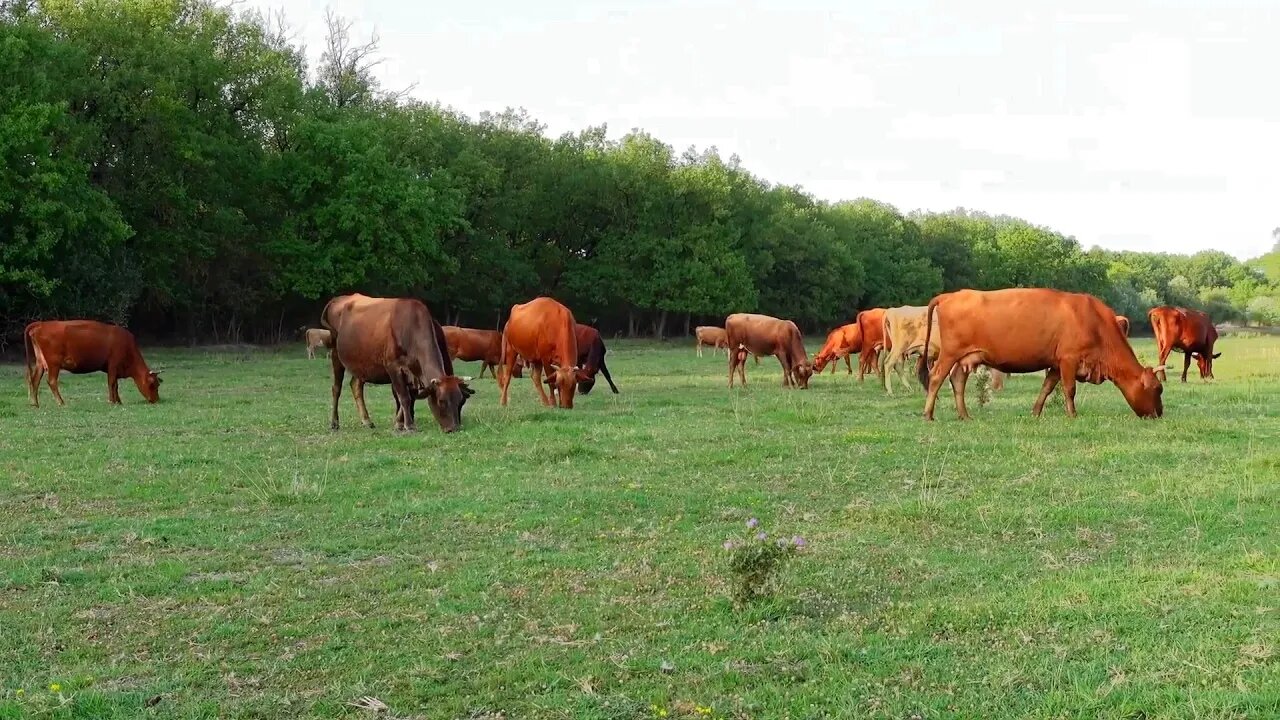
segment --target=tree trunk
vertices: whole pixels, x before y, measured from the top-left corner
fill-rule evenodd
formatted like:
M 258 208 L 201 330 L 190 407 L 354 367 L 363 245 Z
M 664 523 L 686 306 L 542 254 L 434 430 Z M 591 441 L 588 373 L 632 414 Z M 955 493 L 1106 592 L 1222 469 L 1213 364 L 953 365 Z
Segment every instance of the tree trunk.
M 684 331 L 683 335 L 687 337 L 691 335 L 691 313 L 686 313 L 685 318 L 684 327 Z
M 635 338 L 637 334 L 637 326 L 635 308 L 628 308 L 628 337 Z
M 664 339 L 665 327 L 668 314 L 668 310 L 661 310 L 656 318 L 655 317 L 653 328 L 653 333 L 656 338 L 660 340 Z

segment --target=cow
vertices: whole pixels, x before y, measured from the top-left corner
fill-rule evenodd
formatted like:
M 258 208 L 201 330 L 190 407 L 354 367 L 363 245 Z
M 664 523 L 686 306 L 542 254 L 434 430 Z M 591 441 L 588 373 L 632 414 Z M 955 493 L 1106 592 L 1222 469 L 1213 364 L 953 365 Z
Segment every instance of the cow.
M 480 361 L 482 366 L 478 377 L 483 377 L 484 370 L 489 369 L 492 378 L 497 378 L 496 369 L 501 363 L 502 333 L 498 331 L 446 325 L 442 327 L 451 360 Z M 513 372 L 515 378 L 522 377 L 523 362 L 518 358 Z
M 964 396 L 967 375 L 983 363 L 1006 374 L 1048 371 L 1031 413 L 1038 417 L 1051 391 L 1062 382 L 1067 415 L 1076 417 L 1075 392 L 1077 379 L 1096 384 L 1109 380 L 1117 386 L 1136 415 L 1145 419 L 1163 416 L 1162 385 L 1156 373 L 1164 368 L 1142 367 L 1115 320 L 1115 313 L 1095 296 L 1038 288 L 1017 288 L 992 291 L 962 290 L 935 296 L 926 309 L 927 344 L 934 341 L 933 332 L 939 333 L 939 353 L 933 366 L 925 356 L 917 364 L 919 379 L 927 388 L 924 417 L 933 421 L 935 402 L 943 381 L 950 377 L 959 419 L 970 419 Z
M 309 328 L 303 325 L 300 329 L 304 335 L 308 359 L 314 359 L 316 349 L 322 347 L 328 349 L 329 354 L 332 355 L 332 337 L 330 331 L 319 328 Z
M 363 425 L 373 428 L 362 393 L 365 384 L 391 384 L 396 407 L 394 426 L 397 431 L 414 432 L 416 428 L 415 401 L 425 398 L 442 432 L 452 433 L 461 426 L 461 411 L 466 401 L 474 392 L 467 384 L 470 378 L 455 376 L 442 329 L 422 301 L 406 298 L 384 298 L 352 294 L 333 297 L 322 310 L 321 324 L 333 334 L 333 349 L 330 356 L 333 374 L 331 418 L 332 430 L 339 429 L 338 405 L 346 372 L 352 372 L 352 394 Z
M 25 374 L 31 406 L 39 408 L 39 383 L 47 371 L 47 384 L 59 406 L 66 404 L 59 390 L 58 376 L 62 369 L 74 374 L 104 372 L 107 376 L 108 400 L 110 404 L 122 404 L 118 389 L 118 381 L 122 378 L 132 379 L 147 403 L 159 403 L 160 370 L 151 371 L 139 350 L 133 333 L 119 326 L 90 320 L 40 321 L 29 323 L 24 330 Z
M 859 359 L 859 382 L 862 382 L 867 372 L 878 372 L 880 367 L 880 351 L 889 349 L 883 330 L 883 317 L 885 312 L 884 308 L 872 308 L 858 313 L 854 321 L 858 324 L 862 339 L 862 348 Z
M 927 307 L 923 306 L 904 306 L 885 310 L 883 318 L 883 335 L 886 339 L 886 346 L 890 348 L 889 354 L 883 362 L 880 371 L 886 391 L 893 395 L 891 372 L 896 374 L 905 386 L 910 387 L 910 383 L 903 374 L 903 366 L 906 358 L 913 353 L 924 353 L 929 327 L 925 325 Z M 939 339 L 935 330 L 928 353 L 931 357 L 937 354 Z
M 1118 326 L 1121 330 L 1122 334 L 1127 338 L 1130 332 L 1130 321 L 1126 316 L 1116 314 L 1116 321 Z
M 583 395 L 589 394 L 594 387 L 597 373 L 603 374 L 613 393 L 618 395 L 619 391 L 611 378 L 604 357 L 607 351 L 599 332 L 593 327 L 578 323 L 575 330 L 578 352 L 577 363 L 589 379 L 577 383 L 577 392 Z M 556 388 L 553 378 L 549 375 L 544 381 L 554 401 Z
M 1172 350 L 1178 350 L 1184 353 L 1184 366 L 1181 379 L 1185 384 L 1192 356 L 1196 359 L 1201 379 L 1213 380 L 1212 361 L 1222 354 L 1214 352 L 1214 345 L 1218 337 L 1218 331 L 1206 313 L 1181 307 L 1162 306 L 1151 309 L 1148 314 L 1155 336 L 1159 353 L 1158 363 L 1163 366 Z M 1163 381 L 1167 376 L 1162 372 L 1160 377 Z
M 702 350 L 703 346 L 708 346 L 713 348 L 713 354 L 716 349 L 724 348 L 727 355 L 728 351 L 725 329 L 713 326 L 699 326 L 695 328 L 695 345 L 697 356 L 702 358 Z
M 838 327 L 830 332 L 823 347 L 814 355 L 813 364 L 815 374 L 820 374 L 829 362 L 833 374 L 836 370 L 839 358 L 844 358 L 848 374 L 852 375 L 850 354 L 862 352 L 862 335 L 859 325 L 855 322 Z
M 729 388 L 733 387 L 734 371 L 738 372 L 745 388 L 745 361 L 748 353 L 755 355 L 773 355 L 778 358 L 783 370 L 783 387 L 795 387 L 806 390 L 813 371 L 804 347 L 802 335 L 794 322 L 765 315 L 739 313 L 728 316 L 725 327 L 730 350 L 729 357 Z
M 532 381 L 543 405 L 572 409 L 576 384 L 592 379 L 578 364 L 577 324 L 571 311 L 556 300 L 544 296 L 513 306 L 502 334 L 502 350 L 503 368 L 499 378 L 501 406 L 507 406 L 509 388 L 518 354 L 530 368 Z M 544 392 L 542 375 L 545 366 L 554 381 L 554 389 L 550 397 Z

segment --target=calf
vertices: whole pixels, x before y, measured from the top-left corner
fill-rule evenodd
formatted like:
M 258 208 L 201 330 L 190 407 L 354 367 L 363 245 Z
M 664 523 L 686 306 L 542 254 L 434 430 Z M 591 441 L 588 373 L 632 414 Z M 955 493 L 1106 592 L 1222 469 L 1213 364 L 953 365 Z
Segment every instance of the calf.
M 303 329 L 305 339 L 308 359 L 314 359 L 316 349 L 322 347 L 327 348 L 331 357 L 333 344 L 332 339 L 332 335 L 329 330 L 318 328 L 308 328 L 303 325 Z

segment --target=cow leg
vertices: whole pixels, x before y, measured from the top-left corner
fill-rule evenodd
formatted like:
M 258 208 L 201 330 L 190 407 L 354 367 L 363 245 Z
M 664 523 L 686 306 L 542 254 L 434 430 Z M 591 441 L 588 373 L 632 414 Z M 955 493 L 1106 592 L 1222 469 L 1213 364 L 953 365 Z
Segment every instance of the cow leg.
M 893 395 L 892 384 L 892 374 L 900 374 L 900 367 L 903 356 L 899 347 L 894 348 L 887 359 L 881 364 L 880 374 L 882 378 L 885 389 L 889 395 Z
M 1187 376 L 1193 353 L 1189 352 L 1184 352 L 1184 368 L 1181 377 L 1181 382 L 1185 383 L 1187 380 Z
M 416 430 L 413 417 L 412 407 L 413 397 L 406 381 L 401 372 L 396 371 L 391 374 L 392 391 L 398 404 L 397 419 L 395 430 L 399 431 L 412 432 Z
M 730 389 L 734 388 L 734 377 L 737 366 L 738 353 L 734 352 L 728 352 L 728 361 L 729 375 L 728 384 Z M 745 377 L 742 384 L 745 386 Z
M 956 358 L 941 356 L 931 371 L 925 403 L 924 414 L 926 420 L 933 421 L 937 396 L 943 382 L 957 362 Z M 888 363 L 880 365 L 882 370 Z
M 353 374 L 350 383 L 352 395 L 361 421 L 364 426 L 371 429 L 374 427 L 367 409 L 364 393 L 365 382 L 361 379 Z
M 1038 417 L 1041 415 L 1045 403 L 1047 399 L 1059 382 L 1061 378 L 1061 372 L 1056 368 L 1051 368 L 1047 370 L 1044 382 L 1041 390 L 1033 406 L 1032 412 L 1033 416 Z
M 53 365 L 48 368 L 47 382 L 53 395 L 60 406 L 65 406 L 65 401 L 60 393 L 58 381 L 58 376 L 60 369 L 57 365 Z
M 969 373 L 964 367 L 962 363 L 957 363 L 950 374 L 950 380 L 953 391 L 956 408 L 958 415 L 961 420 L 970 420 L 972 419 L 967 409 L 965 395 L 965 390 Z
M 331 429 L 335 431 L 339 429 L 339 423 L 338 406 L 345 374 L 345 366 L 335 357 L 331 357 L 333 380 L 331 392 L 332 403 L 331 408 L 331 421 L 330 425 Z
M 30 371 L 27 379 L 28 381 L 29 398 L 33 407 L 39 408 L 39 385 L 45 373 L 45 368 L 41 365 L 37 363 Z
M 1072 418 L 1076 418 L 1077 414 L 1075 400 L 1075 393 L 1077 384 L 1076 367 L 1064 364 L 1062 368 L 1061 379 L 1066 411 L 1067 415 Z
M 702 345 L 701 341 L 696 341 L 696 357 L 703 357 L 702 349 L 703 345 Z
M 109 404 L 122 404 L 118 389 L 118 377 L 108 369 L 107 375 L 108 397 Z
M 604 360 L 602 356 L 600 364 L 600 371 L 605 378 L 611 389 L 612 393 L 619 394 L 619 391 L 612 380 Z
M 846 365 L 848 375 L 852 376 L 853 373 L 851 361 L 851 357 L 852 353 L 847 353 L 844 357 Z
M 782 386 L 785 388 L 794 386 L 791 375 L 791 370 L 787 362 L 785 353 L 779 352 L 774 356 L 779 360 L 782 370 Z
M 533 363 L 531 366 L 531 377 L 537 392 L 543 405 L 549 407 L 554 405 L 553 401 L 549 399 L 547 394 L 543 387 L 542 377 L 543 367 L 541 363 Z
M 309 344 L 308 343 L 307 350 L 307 356 L 309 360 L 314 359 L 314 346 Z
M 1165 365 L 1168 357 L 1172 350 L 1171 346 L 1158 345 L 1158 359 L 1156 365 L 1157 367 L 1161 367 Z M 1167 379 L 1165 371 L 1162 368 L 1157 374 L 1159 378 L 1164 383 Z

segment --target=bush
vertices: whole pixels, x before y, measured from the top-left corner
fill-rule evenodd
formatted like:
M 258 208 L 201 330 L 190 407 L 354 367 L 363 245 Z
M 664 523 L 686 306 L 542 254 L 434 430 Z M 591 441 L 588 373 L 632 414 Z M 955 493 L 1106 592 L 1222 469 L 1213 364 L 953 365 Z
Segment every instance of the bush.
M 803 551 L 807 546 L 805 539 L 799 536 L 770 540 L 755 517 L 746 522 L 747 534 L 742 540 L 727 540 L 723 546 L 730 554 L 729 567 L 733 577 L 733 595 L 735 603 L 741 605 L 770 594 L 776 584 L 775 571 L 784 563 Z

